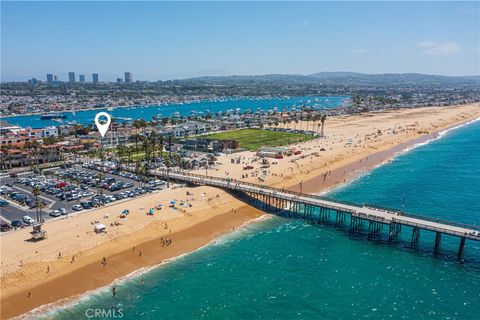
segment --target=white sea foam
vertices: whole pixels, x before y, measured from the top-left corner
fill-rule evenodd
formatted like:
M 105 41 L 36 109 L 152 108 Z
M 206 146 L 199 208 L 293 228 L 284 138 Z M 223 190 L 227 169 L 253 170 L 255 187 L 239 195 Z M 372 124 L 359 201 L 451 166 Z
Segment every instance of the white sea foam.
M 117 278 L 109 284 L 105 286 L 90 290 L 81 294 L 62 299 L 58 301 L 40 306 L 28 312 L 14 318 L 16 320 L 32 320 L 41 317 L 48 319 L 55 316 L 58 311 L 68 309 L 87 301 L 98 295 L 109 293 L 111 290 L 112 286 L 121 284 L 139 277 L 147 273 L 157 269 L 167 264 L 172 263 L 189 255 L 214 245 L 224 244 L 235 238 L 241 236 L 247 227 L 252 224 L 264 221 L 272 217 L 268 214 L 264 214 L 259 217 L 247 221 L 238 227 L 232 232 L 223 235 L 212 240 L 206 244 L 192 251 L 164 260 L 160 263 L 155 265 L 141 268 L 134 271 L 124 276 Z
M 364 169 L 361 173 L 356 175 L 344 183 L 326 189 L 321 192 L 317 193 L 317 195 L 326 195 L 332 192 L 338 191 L 348 186 L 357 181 L 361 178 L 369 174 L 376 169 L 386 164 L 390 163 L 400 156 L 408 153 L 413 150 L 426 145 L 432 142 L 443 138 L 453 131 L 458 129 L 480 121 L 480 118 L 477 118 L 466 122 L 440 131 L 433 137 L 424 141 L 414 144 L 393 154 L 392 157 L 376 165 L 370 169 Z

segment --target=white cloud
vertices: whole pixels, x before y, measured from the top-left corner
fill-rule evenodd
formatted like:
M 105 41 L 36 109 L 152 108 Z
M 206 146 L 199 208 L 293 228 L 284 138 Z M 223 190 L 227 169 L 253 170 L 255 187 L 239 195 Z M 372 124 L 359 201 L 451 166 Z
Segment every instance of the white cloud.
M 352 50 L 352 53 L 355 54 L 364 54 L 368 51 L 367 50 L 366 48 L 359 48 Z
M 429 39 L 416 44 L 423 49 L 422 54 L 425 55 L 453 55 L 461 51 L 462 48 L 454 41 L 442 42 L 438 42 L 434 40 Z

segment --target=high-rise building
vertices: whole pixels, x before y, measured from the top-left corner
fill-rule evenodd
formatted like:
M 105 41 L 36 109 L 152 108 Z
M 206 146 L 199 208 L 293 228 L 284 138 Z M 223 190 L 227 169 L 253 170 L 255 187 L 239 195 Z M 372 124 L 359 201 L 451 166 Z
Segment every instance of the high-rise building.
M 38 80 L 35 78 L 33 78 L 28 81 L 30 85 L 35 86 L 38 84 Z
M 125 81 L 125 83 L 132 83 L 132 73 L 130 72 L 125 72 L 125 77 L 124 75 Z
M 56 75 L 54 75 L 54 79 L 53 77 L 54 81 L 58 81 L 58 76 Z
M 48 83 L 52 83 L 54 80 L 53 74 L 48 74 L 46 75 L 47 81 Z
M 79 82 L 85 82 L 85 75 L 84 74 L 80 74 L 79 77 Z
M 123 83 L 123 79 L 121 78 L 117 78 L 116 81 L 118 83 Z
M 99 82 L 98 73 L 92 73 L 92 80 L 93 84 L 97 84 Z
M 75 81 L 75 72 L 69 72 L 68 75 L 69 83 L 75 83 L 76 79 Z

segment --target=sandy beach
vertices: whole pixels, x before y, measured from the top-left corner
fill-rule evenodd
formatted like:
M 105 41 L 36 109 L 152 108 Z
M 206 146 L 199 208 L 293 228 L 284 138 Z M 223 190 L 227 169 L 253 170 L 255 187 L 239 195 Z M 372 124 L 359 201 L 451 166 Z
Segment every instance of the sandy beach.
M 156 265 L 168 259 L 194 250 L 254 219 L 262 216 L 262 212 L 249 206 L 225 192 L 211 187 L 182 188 L 168 189 L 138 198 L 47 223 L 48 239 L 34 243 L 28 241 L 30 228 L 1 235 L 1 318 L 5 319 L 20 315 L 38 306 L 74 296 L 108 284 L 117 279 L 143 267 Z M 218 157 L 218 165 L 208 171 L 209 175 L 235 178 L 241 181 L 246 181 L 308 192 L 320 192 L 347 182 L 367 170 L 389 160 L 397 153 L 417 143 L 437 137 L 441 131 L 480 117 L 480 106 L 477 104 L 453 107 L 435 107 L 390 111 L 328 118 L 325 124 L 325 137 L 294 145 L 302 153 L 278 160 L 270 160 L 269 168 L 263 168 L 254 153 L 248 151 Z M 107 226 L 107 234 L 93 233 L 93 221 L 99 221 Z M 145 212 L 161 203 L 163 208 L 150 217 Z M 123 209 L 129 209 L 130 213 L 125 220 L 118 217 Z M 291 124 L 286 126 L 306 129 L 307 123 Z M 242 170 L 246 164 L 254 166 L 253 170 Z M 175 209 L 168 206 L 171 200 L 176 200 Z M 204 168 L 196 173 L 205 174 Z

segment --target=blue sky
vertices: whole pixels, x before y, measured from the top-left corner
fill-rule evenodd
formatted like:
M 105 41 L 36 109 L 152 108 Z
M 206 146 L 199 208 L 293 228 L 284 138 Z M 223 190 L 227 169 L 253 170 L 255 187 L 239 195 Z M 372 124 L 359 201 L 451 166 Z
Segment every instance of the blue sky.
M 32 77 L 45 80 L 45 73 L 56 73 L 61 80 L 66 80 L 68 70 L 86 74 L 89 81 L 92 72 L 98 72 L 101 80 L 112 80 L 123 75 L 124 71 L 131 71 L 135 80 L 153 80 L 186 77 L 207 74 L 247 74 L 292 73 L 308 74 L 323 71 L 350 71 L 370 73 L 396 73 L 413 72 L 452 75 L 465 75 L 480 74 L 480 2 L 243 2 L 9 2 L 1 1 L 1 80 L 25 80 Z

